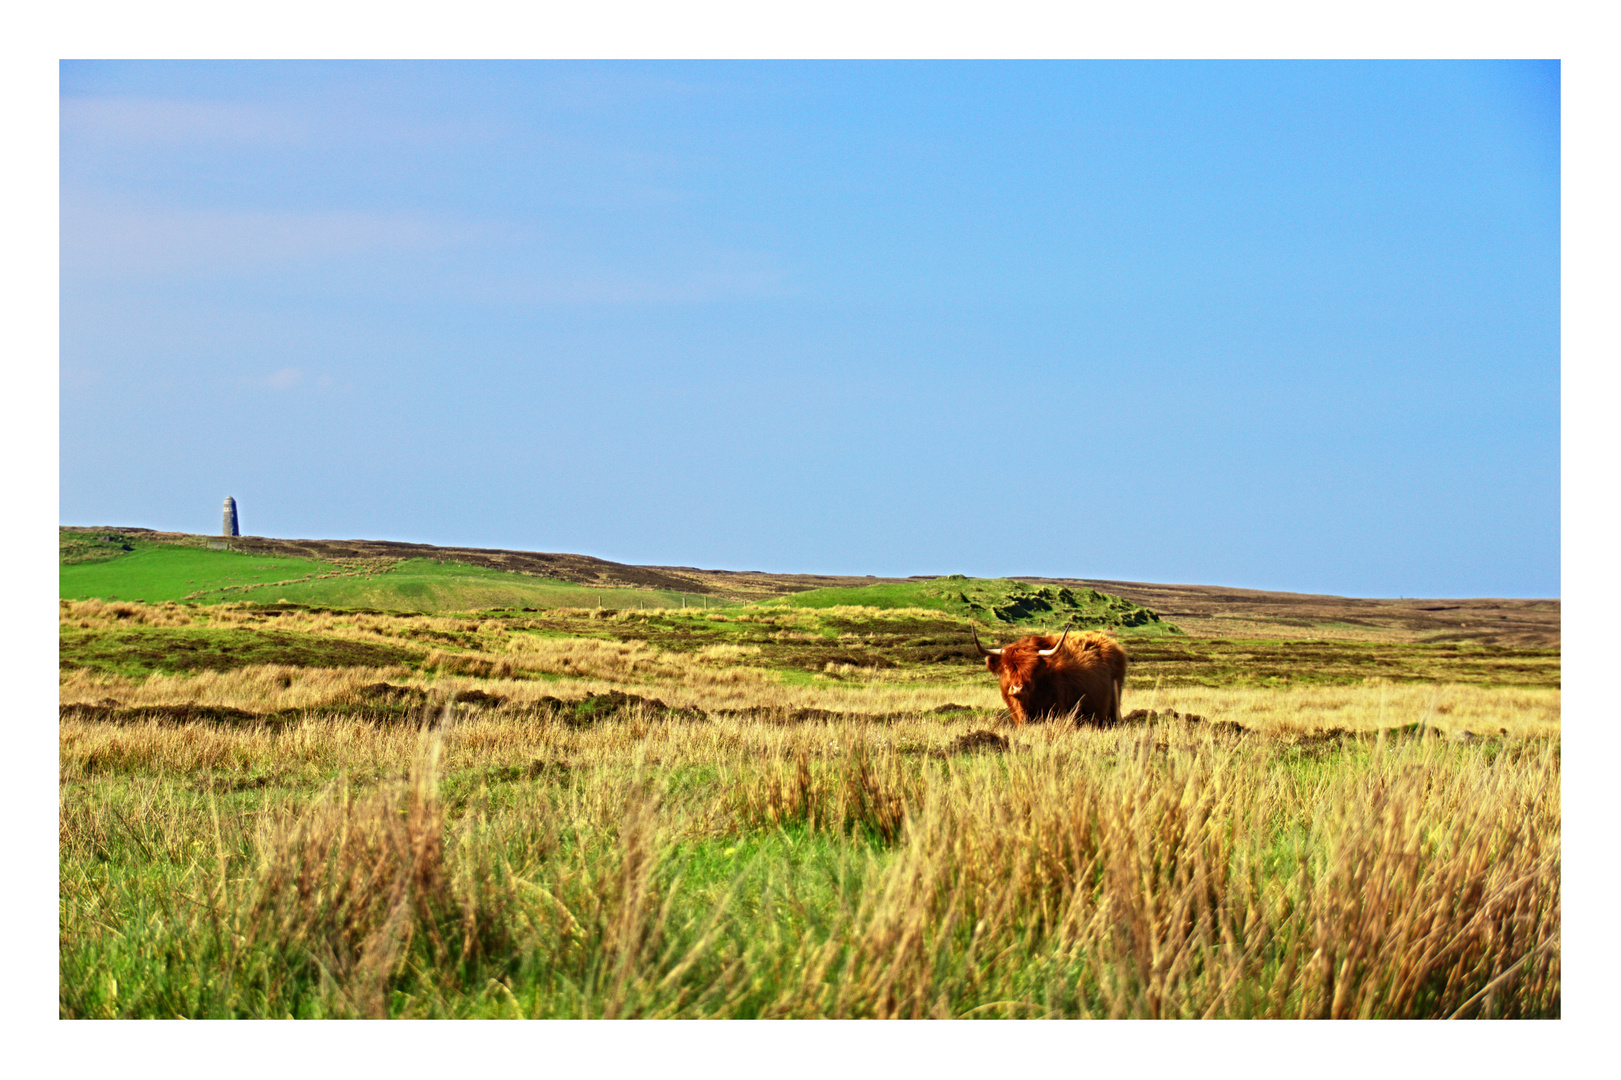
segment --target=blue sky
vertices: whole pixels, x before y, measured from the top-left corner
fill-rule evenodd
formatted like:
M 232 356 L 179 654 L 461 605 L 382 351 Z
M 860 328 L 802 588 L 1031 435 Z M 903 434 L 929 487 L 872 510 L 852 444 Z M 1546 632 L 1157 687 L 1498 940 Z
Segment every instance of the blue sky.
M 1374 596 L 1559 595 L 1560 67 L 1527 62 L 67 63 L 61 67 L 61 522 L 214 531 L 225 494 L 237 497 L 246 532 L 583 552 L 626 562 L 805 572 L 1023 574 L 1202 583 Z

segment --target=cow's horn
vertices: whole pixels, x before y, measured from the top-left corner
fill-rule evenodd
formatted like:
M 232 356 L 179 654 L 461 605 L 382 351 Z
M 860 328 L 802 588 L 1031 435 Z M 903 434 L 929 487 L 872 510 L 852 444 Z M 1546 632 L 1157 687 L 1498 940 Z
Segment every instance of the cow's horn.
M 1042 650 L 1038 650 L 1038 655 L 1045 657 L 1053 655 L 1063 644 L 1069 631 L 1067 626 L 1058 643 L 1050 649 Z
M 971 626 L 971 632 L 973 635 L 974 642 L 981 655 L 991 655 L 1000 656 L 1003 651 L 1001 648 L 990 649 L 983 646 L 979 641 L 977 637 L 977 631 Z

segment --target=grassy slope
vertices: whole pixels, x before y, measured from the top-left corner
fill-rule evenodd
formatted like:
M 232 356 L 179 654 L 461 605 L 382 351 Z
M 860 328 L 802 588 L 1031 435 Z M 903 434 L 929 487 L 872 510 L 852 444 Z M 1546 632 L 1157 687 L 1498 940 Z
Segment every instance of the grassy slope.
M 112 558 L 61 565 L 58 575 L 61 598 L 94 598 L 158 602 L 191 598 L 207 602 L 243 599 L 240 587 L 284 581 L 329 571 L 330 567 L 309 560 L 255 556 L 174 545 L 135 543 L 132 551 Z
M 403 560 L 384 573 L 251 590 L 240 598 L 268 603 L 282 601 L 301 604 L 383 610 L 427 612 L 477 611 L 501 608 L 591 607 L 620 608 L 681 607 L 683 595 L 662 590 L 600 589 L 544 578 L 449 562 L 424 559 Z M 707 602 L 695 595 L 684 601 L 696 606 Z
M 407 559 L 369 573 L 308 559 L 254 555 L 129 539 L 130 551 L 116 545 L 64 544 L 59 576 L 60 596 L 65 599 L 95 598 L 155 602 L 182 600 L 204 603 L 244 601 L 418 612 L 474 611 L 495 608 L 603 607 L 608 608 L 719 606 L 721 601 L 660 590 L 592 588 L 556 580 L 431 559 Z

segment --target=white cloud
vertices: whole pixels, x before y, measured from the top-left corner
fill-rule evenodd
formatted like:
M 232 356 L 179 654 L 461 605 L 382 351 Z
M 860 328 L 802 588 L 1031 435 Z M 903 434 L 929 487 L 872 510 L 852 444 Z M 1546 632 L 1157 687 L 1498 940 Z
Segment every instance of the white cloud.
M 81 137 L 98 141 L 172 142 L 229 142 L 283 145 L 305 141 L 310 133 L 306 123 L 293 114 L 253 104 L 228 102 L 126 98 L 63 98 L 60 107 L 61 132 L 65 141 Z
M 61 257 L 64 277 L 145 275 L 199 270 L 228 272 L 276 264 L 357 255 L 401 253 L 449 248 L 478 237 L 478 229 L 417 214 L 396 214 L 347 211 L 293 211 L 214 209 L 160 209 L 123 206 L 64 194 L 61 213 Z

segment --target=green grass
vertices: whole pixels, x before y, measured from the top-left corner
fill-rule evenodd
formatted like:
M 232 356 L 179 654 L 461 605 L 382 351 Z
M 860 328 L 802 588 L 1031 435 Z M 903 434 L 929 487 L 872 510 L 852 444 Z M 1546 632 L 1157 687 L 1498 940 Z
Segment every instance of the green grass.
M 332 567 L 312 560 L 252 555 L 193 547 L 128 540 L 132 551 L 111 553 L 96 561 L 64 563 L 59 569 L 59 595 L 65 599 L 108 599 L 156 602 L 191 599 L 209 603 L 245 599 L 244 586 L 258 586 L 332 571 Z
M 320 970 L 320 956 L 286 955 L 255 941 L 257 955 L 242 955 L 225 939 L 188 927 L 197 904 L 222 900 L 195 875 L 197 866 L 214 868 L 221 853 L 210 827 L 217 814 L 225 824 L 230 862 L 250 853 L 239 830 L 274 805 L 307 808 L 317 793 L 304 786 L 212 794 L 195 784 L 152 783 L 140 777 L 114 776 L 105 783 L 68 792 L 68 817 L 78 824 L 99 804 L 109 810 L 84 847 L 89 858 L 67 867 L 69 908 L 77 913 L 87 900 L 121 925 L 118 935 L 83 934 L 77 924 L 65 930 L 61 964 L 72 986 L 63 985 L 62 1010 L 66 1016 L 197 1017 L 278 1015 L 308 1018 L 353 1015 L 352 1006 Z M 675 844 L 657 851 L 649 878 L 664 908 L 663 949 L 680 953 L 694 950 L 716 911 L 726 911 L 722 944 L 729 952 L 757 949 L 762 941 L 830 934 L 865 880 L 894 857 L 857 837 L 834 837 L 793 826 Z M 507 992 L 490 993 L 489 976 L 498 976 L 520 998 L 522 1015 L 601 1015 L 603 994 L 612 992 L 612 965 L 567 945 L 539 954 L 527 948 L 487 965 L 466 965 L 481 975 L 460 992 L 427 1007 L 429 1016 L 512 1016 Z M 620 854 L 614 833 L 565 829 L 541 839 L 549 857 L 610 876 Z M 510 837 L 502 856 L 544 882 L 595 937 L 602 922 L 589 916 L 593 897 L 535 870 L 523 837 Z M 541 784 L 512 784 L 506 801 L 497 789 L 480 785 L 462 813 L 488 813 L 515 800 L 517 813 L 534 813 Z M 725 974 L 715 957 L 703 956 L 683 984 L 715 983 Z M 736 995 L 732 1015 L 759 1015 L 773 988 Z M 163 802 L 171 832 L 144 812 L 155 798 Z M 408 1014 L 422 1008 L 402 1001 L 396 1007 Z
M 319 606 L 433 613 L 513 608 L 600 607 L 613 609 L 682 607 L 683 602 L 696 606 L 706 603 L 702 598 L 664 590 L 602 589 L 552 579 L 433 559 L 412 559 L 400 561 L 385 573 L 307 582 L 289 586 L 248 590 L 241 598 L 263 603 L 284 602 Z
M 769 604 L 797 608 L 826 608 L 842 606 L 861 606 L 881 609 L 912 608 L 936 610 L 979 621 L 1045 628 L 1115 629 L 1128 628 L 1179 633 L 1177 628 L 1160 620 L 1158 614 L 1122 598 L 1087 589 L 1072 590 L 1064 586 L 1034 585 L 1009 579 L 981 579 L 952 575 L 921 582 L 881 583 L 862 587 L 816 589 L 780 598 Z
M 136 550 L 137 541 L 129 536 L 117 531 L 99 532 L 77 531 L 59 531 L 59 552 L 61 565 L 109 561 Z

